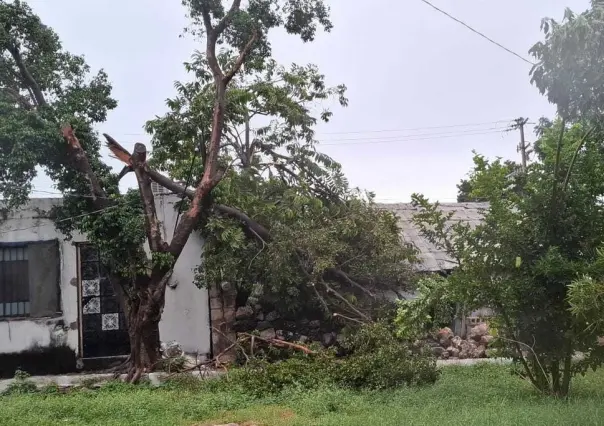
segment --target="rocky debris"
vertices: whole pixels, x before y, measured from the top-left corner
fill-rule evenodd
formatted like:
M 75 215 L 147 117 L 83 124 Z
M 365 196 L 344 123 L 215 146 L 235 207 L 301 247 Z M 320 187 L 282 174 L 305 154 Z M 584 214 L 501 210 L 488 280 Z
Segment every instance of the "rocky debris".
M 494 337 L 488 333 L 488 327 L 486 323 L 480 323 L 470 329 L 468 333 L 467 339 L 463 339 L 459 336 L 455 336 L 450 328 L 444 328 L 439 330 L 433 338 L 423 343 L 428 345 L 435 356 L 441 359 L 473 359 L 486 358 L 488 345 L 491 343 Z
M 462 340 L 463 339 L 459 336 L 454 336 L 456 337 L 453 337 L 451 344 L 453 347 L 458 348 L 460 347 Z
M 452 339 L 454 338 L 454 334 L 452 330 L 450 328 L 446 327 L 438 331 L 437 335 L 437 339 L 440 345 L 445 348 L 451 345 Z
M 242 306 L 237 309 L 236 314 L 235 316 L 236 320 L 246 319 L 250 318 L 254 316 L 254 311 L 252 307 L 250 306 Z
M 276 338 L 276 332 L 274 328 L 269 328 L 260 332 L 260 337 L 264 339 L 272 339 Z
M 480 340 L 480 344 L 485 346 L 485 347 L 495 338 L 491 335 L 487 334 L 487 335 L 482 336 Z
M 450 357 L 457 358 L 459 358 L 460 351 L 457 347 L 451 346 L 446 349 L 446 351 L 449 353 Z
M 256 328 L 259 331 L 261 331 L 272 328 L 272 326 L 270 322 L 266 321 L 262 321 L 257 323 Z
M 468 339 L 471 340 L 469 339 L 479 342 L 481 341 L 482 337 L 487 335 L 488 333 L 488 327 L 486 323 L 481 323 L 471 328 L 468 333 Z
M 162 342 L 160 348 L 162 355 L 164 359 L 180 357 L 184 354 L 184 352 L 181 346 L 178 342 L 174 341 L 170 341 L 168 342 Z

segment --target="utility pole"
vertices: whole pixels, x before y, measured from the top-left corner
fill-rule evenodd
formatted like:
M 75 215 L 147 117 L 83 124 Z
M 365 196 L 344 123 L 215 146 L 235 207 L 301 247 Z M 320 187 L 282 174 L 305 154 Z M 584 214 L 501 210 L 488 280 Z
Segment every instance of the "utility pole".
M 528 118 L 523 118 L 521 117 L 514 120 L 514 124 L 510 125 L 512 129 L 519 129 L 520 133 L 520 142 L 517 149 L 521 154 L 521 166 L 522 172 L 526 172 L 528 159 L 528 149 L 525 138 L 524 125 L 528 123 Z

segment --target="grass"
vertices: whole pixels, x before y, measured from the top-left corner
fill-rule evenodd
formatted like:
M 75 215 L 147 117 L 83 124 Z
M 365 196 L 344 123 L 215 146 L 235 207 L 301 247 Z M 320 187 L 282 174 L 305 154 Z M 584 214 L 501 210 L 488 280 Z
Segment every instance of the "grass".
M 324 389 L 315 391 L 290 390 L 274 398 L 256 399 L 244 394 L 210 389 L 183 383 L 164 388 L 134 387 L 121 384 L 110 384 L 105 389 L 73 391 L 67 394 L 31 394 L 0 397 L 0 425 L 12 426 L 43 425 L 147 425 L 189 425 L 201 426 L 237 422 L 253 425 L 316 425 L 321 426 L 360 425 L 465 425 L 565 425 L 604 425 L 604 370 L 577 378 L 573 383 L 572 397 L 568 400 L 558 400 L 538 395 L 525 383 L 510 375 L 505 366 L 483 365 L 474 367 L 449 367 L 444 369 L 441 379 L 436 385 L 417 389 L 404 389 L 388 392 L 361 393 L 339 389 Z

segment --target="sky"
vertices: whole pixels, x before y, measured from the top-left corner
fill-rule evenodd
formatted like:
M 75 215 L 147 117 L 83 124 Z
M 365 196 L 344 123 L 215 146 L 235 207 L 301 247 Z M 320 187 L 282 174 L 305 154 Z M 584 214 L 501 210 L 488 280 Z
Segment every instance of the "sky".
M 317 126 L 318 149 L 340 162 L 352 186 L 373 191 L 380 202 L 408 202 L 412 193 L 422 193 L 430 199 L 445 202 L 455 202 L 457 184 L 472 167 L 472 149 L 490 158 L 518 159 L 519 132 L 504 132 L 509 120 L 524 116 L 534 123 L 542 116 L 552 117 L 555 110 L 530 82 L 530 65 L 430 7 L 421 0 L 374 0 L 370 1 L 330 0 L 334 30 L 320 34 L 315 42 L 306 44 L 282 32 L 274 32 L 270 37 L 275 58 L 282 64 L 317 64 L 331 85 L 343 83 L 348 87 L 349 107 L 335 107 L 332 121 Z M 174 81 L 188 79 L 183 64 L 194 50 L 203 48 L 200 42 L 188 36 L 181 37 L 183 28 L 187 25 L 186 11 L 177 0 L 27 0 L 34 11 L 59 34 L 66 49 L 75 54 L 83 54 L 93 70 L 105 69 L 111 80 L 118 106 L 97 129 L 110 134 L 128 148 L 139 142 L 150 144 L 143 128 L 146 121 L 167 111 L 165 100 L 175 94 Z M 590 0 L 432 0 L 432 3 L 530 61 L 528 49 L 543 37 L 540 28 L 541 19 L 548 16 L 561 20 L 566 6 L 579 13 L 587 9 Z M 51 180 L 41 175 L 36 179 L 34 196 L 46 196 L 54 191 Z M 132 173 L 123 180 L 123 187 L 136 185 Z M 108 163 L 121 170 L 118 161 L 107 158 Z M 531 141 L 533 126 L 529 126 L 527 140 Z

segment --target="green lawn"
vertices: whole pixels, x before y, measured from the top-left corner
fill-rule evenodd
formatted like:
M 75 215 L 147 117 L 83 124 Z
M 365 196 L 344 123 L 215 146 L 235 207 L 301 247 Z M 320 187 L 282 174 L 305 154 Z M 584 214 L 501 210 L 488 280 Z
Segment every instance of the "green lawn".
M 61 395 L 31 395 L 0 397 L 0 425 L 36 426 L 51 425 L 207 425 L 232 422 L 252 422 L 259 425 L 394 425 L 532 425 L 604 425 L 604 372 L 592 373 L 573 382 L 573 396 L 568 402 L 539 396 L 526 384 L 511 376 L 506 368 L 501 366 L 484 365 L 477 367 L 445 367 L 441 380 L 436 385 L 419 389 L 402 389 L 393 392 L 363 393 L 332 389 L 311 392 L 289 391 L 278 397 L 259 400 L 237 393 L 213 392 L 188 389 L 158 389 L 112 385 L 102 390 L 79 391 Z

